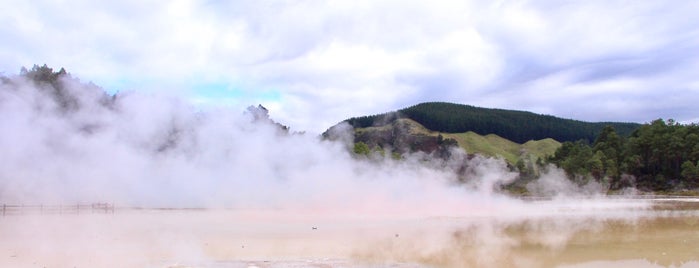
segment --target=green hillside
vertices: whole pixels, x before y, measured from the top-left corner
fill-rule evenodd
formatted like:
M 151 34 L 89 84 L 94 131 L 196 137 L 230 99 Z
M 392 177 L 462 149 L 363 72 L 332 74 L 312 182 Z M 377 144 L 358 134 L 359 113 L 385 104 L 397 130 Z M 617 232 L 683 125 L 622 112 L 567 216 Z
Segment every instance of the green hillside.
M 517 143 L 501 137 L 495 134 L 481 135 L 471 131 L 462 133 L 444 133 L 429 130 L 419 123 L 411 119 L 405 118 L 393 120 L 394 124 L 355 129 L 355 136 L 358 137 L 358 141 L 381 146 L 382 141 L 377 141 L 380 135 L 370 135 L 373 133 L 396 133 L 395 128 L 400 125 L 405 131 L 403 135 L 417 135 L 431 137 L 437 137 L 441 135 L 444 139 L 451 139 L 456 140 L 459 146 L 469 153 L 479 154 L 494 157 L 500 157 L 504 159 L 509 163 L 514 165 L 517 161 L 523 157 L 527 157 L 535 162 L 537 158 L 545 158 L 546 156 L 553 155 L 556 150 L 562 144 L 552 139 L 546 139 L 534 141 L 529 141 L 523 144 Z
M 433 102 L 420 104 L 390 113 L 370 116 L 357 117 L 345 120 L 355 128 L 363 128 L 388 124 L 399 118 L 409 118 L 419 123 L 429 130 L 446 133 L 465 133 L 470 131 L 483 135 L 493 134 L 518 143 L 525 143 L 531 140 L 541 140 L 549 138 L 562 142 L 569 141 L 586 140 L 591 143 L 606 125 L 612 125 L 621 136 L 628 136 L 641 125 L 634 123 L 602 122 L 592 123 L 569 119 L 563 119 L 548 115 L 543 115 L 522 111 L 483 108 L 459 104 Z

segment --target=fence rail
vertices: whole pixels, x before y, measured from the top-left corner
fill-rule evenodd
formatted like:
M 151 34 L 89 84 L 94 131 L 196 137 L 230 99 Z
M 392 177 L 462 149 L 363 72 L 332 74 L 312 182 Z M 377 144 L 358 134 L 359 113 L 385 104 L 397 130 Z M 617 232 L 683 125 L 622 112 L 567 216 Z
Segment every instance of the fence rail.
M 91 203 L 89 204 L 57 205 L 26 205 L 22 204 L 18 205 L 8 204 L 3 204 L 1 209 L 2 211 L 2 216 L 22 214 L 70 214 L 93 213 L 114 213 L 115 208 L 114 204 L 106 203 Z

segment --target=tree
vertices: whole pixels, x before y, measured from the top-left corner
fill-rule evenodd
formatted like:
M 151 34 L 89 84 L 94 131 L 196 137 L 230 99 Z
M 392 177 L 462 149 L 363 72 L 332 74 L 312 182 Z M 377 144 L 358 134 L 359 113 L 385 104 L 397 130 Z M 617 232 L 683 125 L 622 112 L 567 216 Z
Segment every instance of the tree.
M 625 185 L 622 178 L 632 174 L 635 178 L 636 186 L 641 189 L 655 191 L 660 190 L 679 189 L 699 186 L 699 126 L 695 124 L 683 125 L 671 119 L 667 120 L 658 119 L 640 127 L 626 140 L 615 133 L 614 128 L 608 126 L 603 129 L 595 140 L 591 150 L 582 143 L 564 143 L 550 159 L 550 162 L 562 168 L 573 178 L 573 175 L 584 176 L 590 175 L 599 180 L 605 176 L 610 178 L 610 189 L 617 189 Z
M 577 177 L 574 175 L 581 175 L 584 177 L 592 173 L 592 171 L 599 172 L 601 164 L 599 161 L 595 161 L 593 151 L 591 147 L 581 140 L 576 142 L 564 142 L 549 160 L 549 162 L 554 164 L 566 171 L 570 178 Z
M 371 151 L 369 147 L 366 143 L 362 142 L 358 142 L 354 144 L 353 152 L 358 155 L 369 155 L 369 154 Z
M 605 176 L 605 171 L 603 159 L 607 159 L 606 158 L 605 154 L 601 151 L 597 151 L 587 163 L 587 166 L 591 174 L 595 179 L 599 181 L 600 180 Z
M 621 178 L 622 153 L 623 149 L 623 140 L 616 132 L 615 128 L 610 125 L 606 125 L 602 130 L 596 139 L 593 145 L 593 150 L 595 153 L 595 170 L 593 170 L 593 176 L 598 179 L 606 176 L 611 180 L 610 188 L 615 189 L 619 186 L 619 182 Z
M 698 176 L 699 178 L 699 172 L 698 167 L 699 163 L 698 161 L 696 165 L 690 161 L 685 161 L 682 165 L 682 169 L 681 176 L 686 180 L 692 181 L 693 180 L 697 179 Z

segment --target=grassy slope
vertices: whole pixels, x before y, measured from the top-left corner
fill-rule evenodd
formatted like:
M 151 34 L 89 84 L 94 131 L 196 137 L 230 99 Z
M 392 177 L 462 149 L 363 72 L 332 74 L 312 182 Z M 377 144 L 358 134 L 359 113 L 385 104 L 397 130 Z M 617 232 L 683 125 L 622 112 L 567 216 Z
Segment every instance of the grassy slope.
M 473 132 L 459 133 L 441 133 L 432 131 L 427 129 L 419 123 L 407 118 L 398 119 L 399 123 L 407 124 L 410 128 L 411 133 L 435 136 L 440 134 L 445 138 L 454 138 L 464 150 L 470 153 L 475 153 L 493 157 L 503 157 L 508 163 L 513 164 L 519 159 L 523 152 L 527 152 L 532 161 L 535 161 L 537 157 L 544 157 L 552 154 L 562 144 L 552 139 L 546 139 L 535 141 L 529 141 L 524 144 L 519 144 L 494 134 L 491 134 L 483 136 Z M 390 125 L 378 127 L 358 128 L 354 130 L 360 132 L 376 130 L 384 130 L 390 128 Z
M 465 133 L 447 134 L 442 134 L 446 138 L 451 138 L 456 139 L 460 146 L 470 153 L 478 153 L 489 156 L 498 157 L 502 157 L 510 163 L 514 163 L 518 161 L 521 145 L 493 134 L 483 136 L 470 131 Z

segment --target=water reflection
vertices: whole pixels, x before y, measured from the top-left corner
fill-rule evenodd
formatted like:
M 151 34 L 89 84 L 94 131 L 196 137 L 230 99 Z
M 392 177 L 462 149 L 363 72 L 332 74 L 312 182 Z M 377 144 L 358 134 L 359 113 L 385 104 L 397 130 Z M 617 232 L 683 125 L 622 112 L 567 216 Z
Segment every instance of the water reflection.
M 376 262 L 386 261 L 419 263 L 437 267 L 615 267 L 630 265 L 634 267 L 680 266 L 699 267 L 699 203 L 691 199 L 654 199 L 649 209 L 639 210 L 634 206 L 603 210 L 598 209 L 562 210 L 576 213 L 558 214 L 563 207 L 559 204 L 541 203 L 547 209 L 558 208 L 558 212 L 543 213 L 536 217 L 522 219 L 502 217 L 490 217 L 478 219 L 449 219 L 425 221 L 411 230 L 401 230 L 407 234 L 405 239 L 385 239 L 358 253 L 356 257 Z
M 0 267 L 285 267 L 617 267 L 621 266 L 642 267 L 674 266 L 699 267 L 699 199 L 610 199 L 592 200 L 548 200 L 526 201 L 508 209 L 485 211 L 470 216 L 385 219 L 354 217 L 350 218 L 299 216 L 293 218 L 276 213 L 252 215 L 233 210 L 169 211 L 118 211 L 112 214 L 48 215 L 17 215 L 0 218 Z

